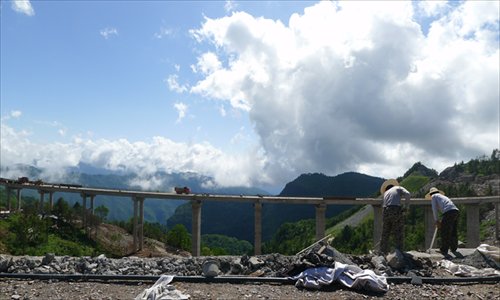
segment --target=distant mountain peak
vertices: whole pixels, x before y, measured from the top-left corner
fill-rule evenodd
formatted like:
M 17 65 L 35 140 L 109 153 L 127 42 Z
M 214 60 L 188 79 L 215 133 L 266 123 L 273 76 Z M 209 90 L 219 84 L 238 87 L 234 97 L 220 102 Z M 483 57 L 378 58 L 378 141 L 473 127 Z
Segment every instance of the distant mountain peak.
M 279 196 L 304 196 L 317 197 L 336 196 L 340 197 L 344 196 L 349 197 L 368 197 L 373 195 L 378 189 L 384 180 L 380 178 L 354 172 L 348 172 L 333 176 L 328 176 L 321 173 L 308 173 L 302 174 L 292 181 L 286 184 Z
M 416 162 L 404 175 L 403 178 L 405 178 L 411 175 L 417 175 L 424 176 L 432 178 L 434 178 L 438 177 L 438 172 L 433 169 L 428 168 L 420 162 Z

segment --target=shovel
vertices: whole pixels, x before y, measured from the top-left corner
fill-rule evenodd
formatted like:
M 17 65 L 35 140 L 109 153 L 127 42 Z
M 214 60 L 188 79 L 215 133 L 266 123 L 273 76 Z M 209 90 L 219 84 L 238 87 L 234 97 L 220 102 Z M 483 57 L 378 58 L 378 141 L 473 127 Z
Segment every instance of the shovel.
M 430 252 L 433 247 L 437 233 L 438 229 L 436 226 L 435 229 L 431 242 L 430 246 L 426 252 L 429 253 L 430 253 Z

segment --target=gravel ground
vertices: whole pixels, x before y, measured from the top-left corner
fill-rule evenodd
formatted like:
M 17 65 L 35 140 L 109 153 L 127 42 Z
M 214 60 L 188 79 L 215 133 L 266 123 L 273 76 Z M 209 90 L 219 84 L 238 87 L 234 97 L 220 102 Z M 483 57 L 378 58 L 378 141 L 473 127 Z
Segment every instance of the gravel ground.
M 190 299 L 383 299 L 493 299 L 497 299 L 500 294 L 500 283 L 490 284 L 431 285 L 427 284 L 418 286 L 409 284 L 391 284 L 390 290 L 384 294 L 377 294 L 354 291 L 336 284 L 320 291 L 315 291 L 299 289 L 292 285 L 266 284 L 208 284 L 176 282 L 170 284 L 183 293 L 190 295 Z M 56 282 L 32 280 L 24 280 L 0 279 L 0 299 L 88 299 L 133 299 L 147 288 L 151 287 L 154 283 L 114 283 L 92 282 Z

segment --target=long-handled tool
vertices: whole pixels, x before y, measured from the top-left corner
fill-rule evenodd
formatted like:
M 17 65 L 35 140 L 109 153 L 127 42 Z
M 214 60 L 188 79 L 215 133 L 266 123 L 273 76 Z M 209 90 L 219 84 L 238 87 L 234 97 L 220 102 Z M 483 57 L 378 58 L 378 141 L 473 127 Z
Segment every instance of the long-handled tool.
M 430 246 L 427 251 L 427 253 L 431 253 L 430 252 L 434 244 L 436 237 L 438 229 L 438 227 L 435 227 L 435 229 L 431 242 Z

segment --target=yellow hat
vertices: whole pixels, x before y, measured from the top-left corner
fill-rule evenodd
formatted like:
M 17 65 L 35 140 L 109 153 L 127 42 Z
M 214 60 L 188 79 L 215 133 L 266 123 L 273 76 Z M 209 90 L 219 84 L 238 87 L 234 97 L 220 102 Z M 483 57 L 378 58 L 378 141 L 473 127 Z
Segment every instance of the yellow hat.
M 444 195 L 446 194 L 442 191 L 437 189 L 438 188 L 432 187 L 429 192 L 425 195 L 425 199 L 430 200 L 432 198 L 431 195 L 432 194 L 439 193 L 443 195 Z
M 387 186 L 391 185 L 395 186 L 399 186 L 399 182 L 395 179 L 387 179 L 382 185 L 380 189 L 380 193 L 383 195 L 385 193 Z

